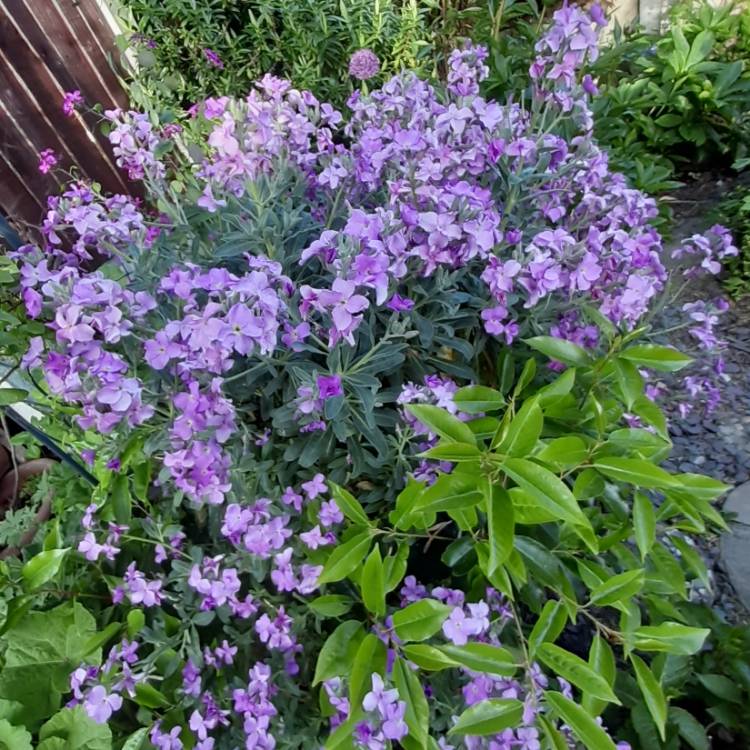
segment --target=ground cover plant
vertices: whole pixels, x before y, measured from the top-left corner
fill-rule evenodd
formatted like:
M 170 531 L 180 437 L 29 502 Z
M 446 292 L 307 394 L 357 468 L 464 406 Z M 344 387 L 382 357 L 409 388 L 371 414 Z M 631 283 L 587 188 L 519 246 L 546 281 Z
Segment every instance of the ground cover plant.
M 669 290 L 702 273 L 719 273 L 721 260 L 737 252 L 719 225 L 676 249 L 671 280 L 655 228 L 656 204 L 612 171 L 592 135 L 590 62 L 604 16 L 565 7 L 538 41 L 529 76 L 531 95 L 499 103 L 479 96 L 487 52 L 470 44 L 450 55 L 445 86 L 434 86 L 406 71 L 368 94 L 355 92 L 346 115 L 278 77 L 264 76 L 245 99 L 206 98 L 178 122 L 135 112 L 107 111 L 110 138 L 121 166 L 145 184 L 145 204 L 77 182 L 50 200 L 41 242 L 16 252 L 26 313 L 47 331 L 31 337 L 23 362 L 50 401 L 74 414 L 97 487 L 93 493 L 60 470 L 53 482 L 53 520 L 19 556 L 4 561 L 0 739 L 14 748 L 288 748 L 536 748 L 638 746 L 644 736 L 667 747 L 707 741 L 702 727 L 685 708 L 668 704 L 676 665 L 700 651 L 710 630 L 691 625 L 685 608 L 690 582 L 707 578 L 692 538 L 724 523 L 710 502 L 727 489 L 718 481 L 659 468 L 670 447 L 659 376 L 683 371 L 682 410 L 713 407 L 722 370 L 714 328 L 723 304 L 689 302 L 683 324 L 695 341 L 695 359 L 659 343 L 658 310 Z

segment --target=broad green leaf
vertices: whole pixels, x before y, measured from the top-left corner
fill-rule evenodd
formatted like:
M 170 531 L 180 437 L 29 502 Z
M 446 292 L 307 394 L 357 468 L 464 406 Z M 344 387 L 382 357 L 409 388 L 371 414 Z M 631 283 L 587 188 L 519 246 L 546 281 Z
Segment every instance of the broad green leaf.
M 356 726 L 362 719 L 364 714 L 361 708 L 356 710 L 329 735 L 324 746 L 324 750 L 355 750 L 355 746 L 352 738 L 352 734 Z
M 144 682 L 136 683 L 135 690 L 135 702 L 139 705 L 148 708 L 157 708 L 169 706 L 170 702 L 163 693 L 150 684 Z
M 533 358 L 529 358 L 525 363 L 519 376 L 518 380 L 515 385 L 513 393 L 513 398 L 516 399 L 533 380 L 535 376 L 537 368 L 536 362 Z
M 149 732 L 149 727 L 142 727 L 131 734 L 122 747 L 122 750 L 142 750 L 144 742 Z
M 489 644 L 477 643 L 469 643 L 462 646 L 458 646 L 450 644 L 441 646 L 440 650 L 451 659 L 463 666 L 473 671 L 508 677 L 512 676 L 517 670 L 517 666 L 511 653 L 503 648 Z
M 439 671 L 448 668 L 453 668 L 460 665 L 437 647 L 424 644 L 412 644 L 404 647 L 403 652 L 407 659 L 426 671 Z
M 564 649 L 550 643 L 542 643 L 536 651 L 541 661 L 549 668 L 575 686 L 594 697 L 602 700 L 619 704 L 619 700 L 605 679 L 594 671 L 584 660 Z
M 409 546 L 403 543 L 398 546 L 396 554 L 387 556 L 384 561 L 384 567 L 385 589 L 386 593 L 393 591 L 401 582 L 407 570 L 409 551 Z
M 8 406 L 25 400 L 29 395 L 27 391 L 22 389 L 0 387 L 0 406 Z
M 630 654 L 629 657 L 635 671 L 636 679 L 650 714 L 659 732 L 660 738 L 664 741 L 666 736 L 667 702 L 659 682 L 645 663 L 636 654 Z
M 530 658 L 533 659 L 539 646 L 546 642 L 554 642 L 561 633 L 564 628 L 567 617 L 564 609 L 559 600 L 554 600 L 550 599 L 545 604 L 528 638 L 528 649 Z
M 508 557 L 513 549 L 514 527 L 514 519 L 513 504 L 507 491 L 499 484 L 485 481 L 485 496 L 489 542 L 488 574 L 492 575 Z
M 559 521 L 558 515 L 547 510 L 542 506 L 525 490 L 520 487 L 512 487 L 508 492 L 513 504 L 514 510 L 514 517 L 516 524 L 525 525 L 533 525 Z
M 66 750 L 111 750 L 112 744 L 112 734 L 108 724 L 98 724 L 89 718 L 82 706 L 62 709 L 42 726 L 39 732 L 40 744 L 40 749 L 44 741 L 54 738 L 63 739 Z
M 465 443 L 469 445 L 476 445 L 476 440 L 470 428 L 464 423 L 440 407 L 426 404 L 407 404 L 406 409 L 432 432 L 444 439 L 460 443 Z
M 616 750 L 615 744 L 608 734 L 599 726 L 594 718 L 587 711 L 577 704 L 566 698 L 562 694 L 552 691 L 545 691 L 544 695 L 547 703 L 564 722 L 570 727 L 574 734 L 581 742 L 586 750 Z
M 616 457 L 604 457 L 594 461 L 594 467 L 601 473 L 611 479 L 646 488 L 665 488 L 672 487 L 678 484 L 677 480 L 666 471 L 645 460 L 640 459 Z
M 723 700 L 730 702 L 741 704 L 743 700 L 742 687 L 725 675 L 708 673 L 710 674 L 698 674 L 697 679 L 707 690 Z
M 101 648 L 106 643 L 119 634 L 123 627 L 121 623 L 117 622 L 113 622 L 89 639 L 84 645 L 82 649 L 82 656 L 85 657 Z
M 719 497 L 731 489 L 731 486 L 720 481 L 707 476 L 687 473 L 675 475 L 674 479 L 687 490 L 690 495 L 705 500 L 709 501 Z
M 715 39 L 711 31 L 707 29 L 702 29 L 696 36 L 693 41 L 686 61 L 685 68 L 687 69 L 692 67 L 703 61 L 710 53 L 715 41 Z
M 468 445 L 464 443 L 446 442 L 429 449 L 420 455 L 433 460 L 457 462 L 478 461 L 482 456 L 482 452 L 475 446 Z
M 356 635 L 361 635 L 362 624 L 355 620 L 349 620 L 339 625 L 326 640 L 321 649 L 317 660 L 313 682 L 313 686 L 327 679 L 347 674 L 350 666 L 347 658 L 352 642 Z
M 706 638 L 710 633 L 710 629 L 691 627 L 674 622 L 666 622 L 656 626 L 643 626 L 634 630 L 632 644 L 634 648 L 645 651 L 661 651 L 673 654 L 692 655 L 701 649 Z
M 573 524 L 590 528 L 590 523 L 581 510 L 575 498 L 568 487 L 550 471 L 539 465 L 525 459 L 517 458 L 508 458 L 502 464 L 500 468 L 546 510 L 560 518 Z
M 142 610 L 138 609 L 132 609 L 128 614 L 126 619 L 128 636 L 131 640 L 141 631 L 145 624 L 145 616 Z
M 672 536 L 671 541 L 678 550 L 683 561 L 687 566 L 698 578 L 709 591 L 712 590 L 711 580 L 708 574 L 707 568 L 700 553 L 684 539 L 678 536 Z
M 635 364 L 625 359 L 614 359 L 615 373 L 622 397 L 624 403 L 628 410 L 632 409 L 636 401 L 643 395 L 644 389 L 644 381 Z
M 508 728 L 516 726 L 520 723 L 523 711 L 523 704 L 517 699 L 489 699 L 473 705 L 460 715 L 455 725 L 449 730 L 448 735 L 456 735 L 483 736 L 497 734 Z
M 541 727 L 545 736 L 549 743 L 550 750 L 570 750 L 570 746 L 565 737 L 557 727 L 555 727 L 553 722 L 543 715 L 538 715 L 537 721 Z
M 31 734 L 23 727 L 15 726 L 5 719 L 0 719 L 0 750 L 33 750 Z
M 399 494 L 396 499 L 396 508 L 388 516 L 390 522 L 398 529 L 406 530 L 412 525 L 410 518 L 411 513 L 414 508 L 416 503 L 423 493 L 424 489 L 424 484 L 413 479 L 413 477 L 409 477 L 406 486 Z
M 342 513 L 354 523 L 365 526 L 369 524 L 369 520 L 363 508 L 353 495 L 344 488 L 334 483 L 329 481 L 328 484 L 332 497 Z
M 583 367 L 590 365 L 593 360 L 587 351 L 581 347 L 571 342 L 551 336 L 538 336 L 523 340 L 526 344 L 553 360 L 558 361 L 570 366 Z
M 476 414 L 499 410 L 504 406 L 505 400 L 502 394 L 495 389 L 479 385 L 474 385 L 461 388 L 453 394 L 453 401 L 461 411 L 470 414 Z
M 436 633 L 450 614 L 453 608 L 434 599 L 423 599 L 393 613 L 393 625 L 397 636 L 402 642 L 417 641 L 423 641 Z
M 324 617 L 337 617 L 346 613 L 352 608 L 353 602 L 350 597 L 343 595 L 324 595 L 308 602 L 308 607 L 318 614 Z
M 672 348 L 648 344 L 644 344 L 631 347 L 620 352 L 619 357 L 641 367 L 664 372 L 676 372 L 692 362 L 691 358 Z
M 478 478 L 474 475 L 455 471 L 449 474 L 443 474 L 428 488 L 421 495 L 414 504 L 413 511 L 422 513 L 431 512 L 443 512 L 456 509 L 463 510 L 481 502 L 483 495 L 479 487 Z
M 400 699 L 406 703 L 406 709 L 404 719 L 409 729 L 409 736 L 416 743 L 416 747 L 425 747 L 429 731 L 429 708 L 422 684 L 417 676 L 403 659 L 396 657 L 392 670 L 394 684 L 398 690 Z
M 668 717 L 670 724 L 676 725 L 680 736 L 693 750 L 711 750 L 712 745 L 707 736 L 706 730 L 698 720 L 694 716 L 684 709 L 677 707 L 670 707 L 668 711 Z
M 646 573 L 640 569 L 635 569 L 613 576 L 597 586 L 590 593 L 590 603 L 600 606 L 611 605 L 633 597 L 643 588 Z
M 360 583 L 362 598 L 367 610 L 380 617 L 384 616 L 386 611 L 385 598 L 385 581 L 383 564 L 378 544 L 375 544 L 365 563 Z
M 544 386 L 537 391 L 537 396 L 539 404 L 543 407 L 558 402 L 571 391 L 574 384 L 577 372 L 575 368 L 568 368 L 552 382 Z
M 562 468 L 568 468 L 576 466 L 585 461 L 588 455 L 588 448 L 581 438 L 574 436 L 566 436 L 553 440 L 534 456 L 544 462 Z
M 53 550 L 43 551 L 37 554 L 28 561 L 22 568 L 22 575 L 26 589 L 32 591 L 42 586 L 53 578 L 59 570 L 63 560 L 71 548 L 62 548 Z
M 132 511 L 132 505 L 130 491 L 129 477 L 125 474 L 119 474 L 113 478 L 110 490 L 110 496 L 113 510 L 117 523 L 124 525 L 129 525 L 131 521 Z
M 496 447 L 498 452 L 512 456 L 526 456 L 531 452 L 539 438 L 543 425 L 543 415 L 537 399 L 533 398 L 526 401 L 512 420 L 502 441 Z
M 616 664 L 614 655 L 611 648 L 598 632 L 594 637 L 589 652 L 588 664 L 595 672 L 603 677 L 610 686 L 614 685 L 616 674 Z M 599 715 L 606 707 L 608 703 L 583 692 L 582 707 L 593 716 Z
M 386 667 L 387 655 L 385 645 L 374 633 L 368 633 L 361 642 L 352 661 L 351 672 L 349 676 L 349 698 L 351 706 L 359 707 L 364 696 L 371 689 L 373 672 L 384 676 Z
M 506 349 L 499 354 L 497 366 L 498 380 L 498 385 L 499 389 L 502 394 L 507 394 L 512 386 L 515 376 L 515 364 L 513 355 L 509 349 Z
M 641 556 L 641 560 L 644 560 L 653 546 L 656 538 L 656 518 L 654 509 L 651 500 L 641 493 L 635 493 L 633 505 L 633 520 L 635 539 L 637 545 Z
M 619 451 L 623 451 L 630 454 L 636 452 L 642 456 L 651 460 L 657 461 L 667 457 L 671 449 L 671 443 L 650 431 L 642 428 L 624 428 L 612 432 L 609 436 L 607 444 L 613 446 Z
M 335 548 L 328 558 L 318 581 L 320 585 L 341 580 L 347 576 L 356 568 L 363 563 L 371 544 L 372 537 L 370 531 L 365 531 L 354 536 L 346 542 Z

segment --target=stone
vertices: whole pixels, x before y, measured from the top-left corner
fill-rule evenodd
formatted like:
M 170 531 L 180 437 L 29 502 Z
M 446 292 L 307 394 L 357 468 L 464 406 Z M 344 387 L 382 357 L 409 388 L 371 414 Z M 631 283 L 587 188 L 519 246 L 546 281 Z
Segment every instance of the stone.
M 746 608 L 750 610 L 750 481 L 735 488 L 729 495 L 724 505 L 725 513 L 733 514 L 735 518 L 729 522 L 730 530 L 722 535 L 721 542 L 721 557 L 730 580 L 740 600 Z

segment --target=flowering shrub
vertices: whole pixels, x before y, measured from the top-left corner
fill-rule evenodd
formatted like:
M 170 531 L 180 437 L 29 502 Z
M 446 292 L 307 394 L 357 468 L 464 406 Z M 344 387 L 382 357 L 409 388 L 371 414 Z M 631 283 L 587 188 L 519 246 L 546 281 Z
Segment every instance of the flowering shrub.
M 680 623 L 686 579 L 675 550 L 699 577 L 705 573 L 682 535 L 722 521 L 709 503 L 725 486 L 694 475 L 672 477 L 655 465 L 670 449 L 664 419 L 641 372 L 674 372 L 691 362 L 687 355 L 644 341 L 669 281 L 651 200 L 627 186 L 592 140 L 588 99 L 595 86 L 581 68 L 594 55 L 601 16 L 563 7 L 537 46 L 530 101 L 498 104 L 479 97 L 485 52 L 471 47 L 453 53 L 445 91 L 404 72 L 368 96 L 352 96 L 350 117 L 269 75 L 244 99 L 207 99 L 178 124 L 120 110 L 106 113 L 118 163 L 147 188 L 149 206 L 77 183 L 49 202 L 42 243 L 17 252 L 28 315 L 47 322 L 51 335 L 32 337 L 24 364 L 41 373 L 50 395 L 74 409 L 100 483 L 90 501 L 56 504 L 56 525 L 39 553 L 6 573 L 10 584 L 42 593 L 18 595 L 8 622 L 0 699 L 17 701 L 8 727 L 26 726 L 43 740 L 71 713 L 94 733 L 106 722 L 113 740 L 167 749 L 339 747 L 472 748 L 563 746 L 574 737 L 587 748 L 614 747 L 598 717 L 608 704 L 646 707 L 662 737 L 668 732 L 661 657 L 650 665 L 633 651 L 693 654 L 707 633 Z M 720 259 L 735 252 L 724 229 L 717 227 L 676 250 L 677 274 L 717 273 Z M 715 310 L 707 304 L 686 309 L 686 324 L 703 350 L 715 349 Z M 583 653 L 556 644 L 580 618 L 597 633 Z M 693 404 L 720 368 L 705 357 L 686 383 Z M 615 654 L 630 663 L 644 701 L 614 683 Z M 535 380 L 535 359 L 516 372 L 510 346 L 540 351 L 549 365 Z M 45 583 L 68 582 L 76 600 L 53 607 Z M 44 705 L 17 688 L 32 671 Z M 42 724 L 63 702 L 70 708 Z M 26 612 L 35 600 L 47 610 Z

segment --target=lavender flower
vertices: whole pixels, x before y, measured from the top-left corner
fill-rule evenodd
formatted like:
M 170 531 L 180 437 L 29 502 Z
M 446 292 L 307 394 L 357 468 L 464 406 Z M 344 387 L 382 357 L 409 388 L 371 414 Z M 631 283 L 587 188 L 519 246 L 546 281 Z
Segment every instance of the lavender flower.
M 365 48 L 355 51 L 350 59 L 348 69 L 351 76 L 363 81 L 368 80 L 374 77 L 379 73 L 380 67 L 380 61 L 376 54 L 369 49 Z
M 223 69 L 224 65 L 220 57 L 216 52 L 209 48 L 204 48 L 202 52 L 209 65 L 218 69 Z
M 40 173 L 46 174 L 54 168 L 58 163 L 58 156 L 53 149 L 48 148 L 40 152 L 38 168 Z

